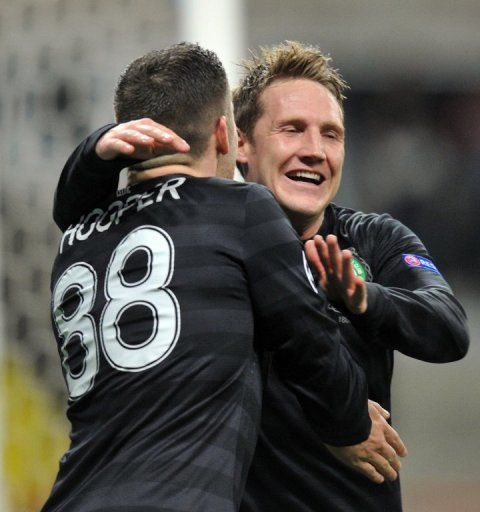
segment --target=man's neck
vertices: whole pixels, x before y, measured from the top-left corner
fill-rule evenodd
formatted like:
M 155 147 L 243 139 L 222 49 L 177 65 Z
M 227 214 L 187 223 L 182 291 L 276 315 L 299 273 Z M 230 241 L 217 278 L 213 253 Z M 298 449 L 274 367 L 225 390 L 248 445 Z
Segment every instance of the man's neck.
M 128 171 L 128 182 L 130 186 L 147 180 L 162 176 L 174 174 L 185 174 L 197 177 L 207 177 L 215 175 L 215 167 L 208 163 L 202 160 L 198 161 L 194 160 L 190 155 L 178 154 L 173 154 L 169 155 L 165 155 L 137 163 L 130 167 Z
M 292 212 L 286 212 L 289 218 L 292 225 L 298 234 L 301 239 L 305 241 L 314 237 L 318 232 L 323 222 L 324 216 L 324 212 L 319 216 L 312 218 L 307 218 L 301 215 L 297 215 Z

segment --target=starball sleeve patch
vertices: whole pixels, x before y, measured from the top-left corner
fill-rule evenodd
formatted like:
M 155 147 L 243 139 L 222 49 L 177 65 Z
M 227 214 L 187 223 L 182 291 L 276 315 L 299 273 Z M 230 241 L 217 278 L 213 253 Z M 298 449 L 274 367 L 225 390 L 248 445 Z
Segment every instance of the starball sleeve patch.
M 425 257 L 413 254 L 402 254 L 402 258 L 404 262 L 408 267 L 415 268 L 423 269 L 441 275 L 439 271 L 433 262 Z

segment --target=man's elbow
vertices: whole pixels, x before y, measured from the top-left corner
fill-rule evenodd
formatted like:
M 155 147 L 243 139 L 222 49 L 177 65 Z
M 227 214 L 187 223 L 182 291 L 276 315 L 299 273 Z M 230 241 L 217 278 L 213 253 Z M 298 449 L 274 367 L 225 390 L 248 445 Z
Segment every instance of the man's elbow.
M 467 329 L 463 329 L 463 335 L 459 337 L 457 341 L 457 345 L 456 358 L 452 360 L 459 360 L 463 358 L 467 355 L 470 343 L 470 339 L 469 334 Z
M 463 359 L 466 355 L 468 351 L 470 343 L 469 333 L 466 326 L 462 326 L 461 328 L 457 328 L 455 332 L 450 334 L 450 339 L 448 344 L 443 345 L 440 349 L 438 355 L 438 360 L 434 362 L 444 363 L 457 361 Z

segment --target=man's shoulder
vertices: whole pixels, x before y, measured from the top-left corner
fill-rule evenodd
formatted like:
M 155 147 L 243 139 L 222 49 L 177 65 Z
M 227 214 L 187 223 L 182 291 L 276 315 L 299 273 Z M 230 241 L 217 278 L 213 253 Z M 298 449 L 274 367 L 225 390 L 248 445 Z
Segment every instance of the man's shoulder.
M 345 248 L 350 248 L 357 255 L 362 257 L 370 264 L 381 255 L 402 252 L 410 252 L 410 247 L 417 246 L 422 243 L 415 234 L 407 227 L 389 214 L 372 212 L 367 213 L 331 204 L 329 210 L 330 220 L 329 227 L 330 232 L 336 234 L 342 242 Z
M 273 197 L 273 195 L 269 189 L 263 185 L 255 183 L 250 182 L 238 181 L 236 180 L 218 177 L 213 177 L 206 180 L 210 185 L 215 187 L 222 188 L 233 191 L 233 193 L 244 194 L 250 194 L 254 196 L 263 197 L 270 196 L 268 197 Z
M 336 220 L 344 223 L 349 222 L 360 224 L 367 223 L 375 223 L 379 224 L 391 221 L 398 222 L 389 213 L 367 212 L 337 205 L 332 202 L 329 206 L 331 209 Z
M 261 218 L 264 214 L 268 216 L 268 212 L 273 211 L 281 210 L 271 191 L 266 186 L 255 183 L 238 181 L 217 177 L 213 177 L 203 181 L 199 186 L 209 187 L 208 192 L 211 196 L 221 197 L 223 201 L 227 201 L 232 207 L 236 205 L 246 212 L 258 211 Z
M 338 227 L 343 231 L 351 235 L 367 233 L 372 235 L 376 232 L 381 231 L 408 230 L 400 221 L 394 218 L 389 213 L 366 212 L 332 204 L 331 203 L 330 208 L 333 224 Z

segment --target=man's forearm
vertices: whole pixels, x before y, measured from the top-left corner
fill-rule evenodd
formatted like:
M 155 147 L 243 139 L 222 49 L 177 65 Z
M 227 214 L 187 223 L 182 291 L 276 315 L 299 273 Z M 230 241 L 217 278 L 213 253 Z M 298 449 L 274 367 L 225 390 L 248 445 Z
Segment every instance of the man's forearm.
M 53 208 L 53 218 L 59 228 L 63 231 L 78 220 L 81 216 L 91 210 L 107 196 L 116 190 L 120 171 L 128 164 L 125 159 L 106 161 L 99 158 L 95 152 L 96 143 L 101 136 L 115 125 L 111 124 L 103 127 L 89 135 L 74 151 L 65 164 L 56 189 Z

